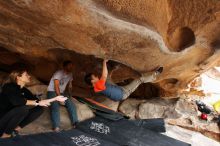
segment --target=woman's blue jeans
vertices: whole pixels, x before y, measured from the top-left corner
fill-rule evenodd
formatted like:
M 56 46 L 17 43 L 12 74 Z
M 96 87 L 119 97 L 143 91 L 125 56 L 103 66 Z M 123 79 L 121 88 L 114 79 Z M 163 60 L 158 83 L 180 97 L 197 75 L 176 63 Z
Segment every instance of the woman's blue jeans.
M 59 109 L 60 105 L 58 101 L 55 101 L 51 103 L 50 109 L 52 124 L 53 128 L 56 128 L 60 126 L 60 111 Z M 76 123 L 77 121 L 78 123 L 78 119 L 76 111 L 76 107 L 74 103 L 72 102 L 70 98 L 68 98 L 65 102 L 65 107 L 66 107 L 69 114 L 69 115 L 71 122 L 72 125 Z M 53 98 L 57 96 L 55 92 L 51 91 L 48 91 L 47 94 L 47 98 L 49 99 Z M 60 94 L 64 96 L 66 95 L 62 94 Z

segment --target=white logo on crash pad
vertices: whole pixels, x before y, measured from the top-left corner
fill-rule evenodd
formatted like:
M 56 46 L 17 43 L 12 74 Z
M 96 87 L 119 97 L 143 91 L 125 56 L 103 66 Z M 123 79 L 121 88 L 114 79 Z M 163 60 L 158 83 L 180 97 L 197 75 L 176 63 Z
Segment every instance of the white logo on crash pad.
M 106 134 L 106 136 L 109 132 L 110 134 L 110 128 L 102 123 L 100 123 L 92 122 L 90 126 L 90 129 L 94 130 L 99 133 Z
M 100 145 L 99 141 L 95 138 L 93 138 L 83 135 L 79 135 L 81 136 L 71 137 L 71 138 L 76 145 L 79 146 L 96 146 Z

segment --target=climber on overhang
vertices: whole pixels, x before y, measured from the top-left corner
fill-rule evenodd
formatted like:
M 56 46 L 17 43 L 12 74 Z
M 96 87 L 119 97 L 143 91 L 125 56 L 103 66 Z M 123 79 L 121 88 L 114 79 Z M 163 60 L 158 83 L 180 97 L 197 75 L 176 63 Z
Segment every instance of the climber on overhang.
M 142 75 L 140 78 L 136 79 L 135 79 L 129 84 L 125 86 L 119 86 L 113 83 L 108 82 L 107 79 L 108 73 L 107 64 L 108 60 L 104 59 L 106 60 L 103 60 L 103 68 L 101 78 L 100 78 L 96 75 L 92 73 L 87 74 L 84 78 L 85 82 L 89 85 L 93 87 L 95 93 L 97 93 L 105 96 L 115 101 L 119 101 L 127 99 L 130 95 L 130 94 L 134 92 L 140 84 L 150 82 L 155 81 L 157 76 L 161 74 L 163 70 L 163 67 L 160 67 L 154 71 L 143 74 Z

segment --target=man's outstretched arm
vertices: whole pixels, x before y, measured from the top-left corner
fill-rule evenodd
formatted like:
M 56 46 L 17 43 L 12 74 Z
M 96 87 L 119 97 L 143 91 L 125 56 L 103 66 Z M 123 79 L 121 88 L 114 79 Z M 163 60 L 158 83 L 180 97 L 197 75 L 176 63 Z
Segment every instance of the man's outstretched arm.
M 107 64 L 108 60 L 104 59 L 103 62 L 103 67 L 101 79 L 106 81 L 108 74 Z

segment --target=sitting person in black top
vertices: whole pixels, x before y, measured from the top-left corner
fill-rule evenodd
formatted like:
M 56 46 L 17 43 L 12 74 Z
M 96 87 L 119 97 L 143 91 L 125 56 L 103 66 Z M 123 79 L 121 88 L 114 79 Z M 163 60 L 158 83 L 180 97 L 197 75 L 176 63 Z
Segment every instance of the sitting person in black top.
M 62 96 L 58 96 L 51 99 L 45 100 L 38 100 L 28 89 L 24 87 L 26 84 L 30 82 L 30 77 L 25 69 L 12 72 L 9 76 L 10 82 L 3 85 L 1 94 L 0 99 L 0 134 L 1 138 L 6 138 L 11 137 L 14 131 L 19 132 L 20 129 L 32 122 L 36 119 L 43 113 L 43 108 L 41 107 L 46 107 L 50 105 L 51 102 L 55 101 L 64 102 L 67 98 Z

